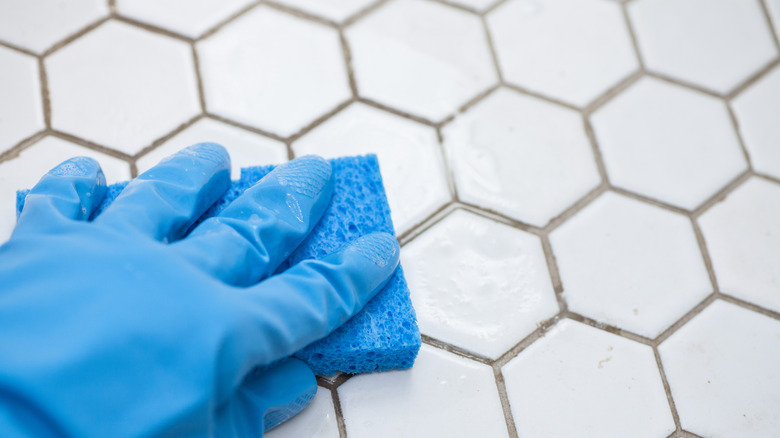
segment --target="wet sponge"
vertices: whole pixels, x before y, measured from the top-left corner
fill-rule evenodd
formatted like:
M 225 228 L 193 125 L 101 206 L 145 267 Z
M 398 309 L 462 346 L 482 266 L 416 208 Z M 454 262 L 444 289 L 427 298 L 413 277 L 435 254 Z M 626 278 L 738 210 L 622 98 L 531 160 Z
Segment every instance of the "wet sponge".
M 316 374 L 331 375 L 339 371 L 357 373 L 408 368 L 412 366 L 421 344 L 421 340 L 403 271 L 399 266 L 386 286 L 355 316 L 327 337 L 311 344 L 294 355 L 309 364 Z M 347 242 L 366 234 L 379 231 L 393 234 L 393 227 L 376 156 L 369 156 L 340 158 L 331 160 L 335 184 L 333 198 L 323 217 L 307 238 L 276 271 L 281 272 L 303 260 L 322 257 L 337 250 Z M 233 200 L 272 170 L 274 166 L 243 168 L 240 179 L 234 182 L 228 192 L 201 217 L 199 221 L 218 213 Z M 119 183 L 110 187 L 103 202 L 96 211 L 96 216 L 116 198 L 127 183 Z M 26 192 L 18 192 L 17 209 L 21 212 Z

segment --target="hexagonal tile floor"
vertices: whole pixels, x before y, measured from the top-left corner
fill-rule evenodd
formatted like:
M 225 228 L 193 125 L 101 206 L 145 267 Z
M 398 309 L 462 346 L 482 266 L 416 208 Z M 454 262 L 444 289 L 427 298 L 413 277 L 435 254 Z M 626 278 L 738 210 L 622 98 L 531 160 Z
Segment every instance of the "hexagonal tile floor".
M 242 166 L 278 163 L 306 154 L 333 156 L 374 153 L 378 156 L 424 345 L 412 370 L 353 376 L 320 376 L 315 400 L 300 416 L 268 433 L 269 437 L 652 437 L 777 436 L 780 399 L 780 176 L 780 0 L 160 0 L 33 0 L 0 3 L 0 243 L 14 230 L 15 190 L 32 186 L 43 173 L 69 156 L 87 155 L 99 160 L 110 183 L 137 175 L 181 147 L 200 142 L 222 142 L 232 155 L 234 176 Z

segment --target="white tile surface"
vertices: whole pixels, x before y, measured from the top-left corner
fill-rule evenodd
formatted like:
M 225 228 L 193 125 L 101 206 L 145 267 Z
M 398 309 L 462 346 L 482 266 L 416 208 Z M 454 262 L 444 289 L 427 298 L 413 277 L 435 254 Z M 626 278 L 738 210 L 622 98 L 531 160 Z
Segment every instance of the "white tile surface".
M 775 437 L 780 429 L 780 381 L 777 371 L 780 367 L 780 321 L 765 316 L 722 301 L 716 301 L 659 346 L 660 355 L 683 428 L 699 435 L 710 437 Z
M 383 6 L 347 29 L 346 34 L 349 42 L 359 95 L 435 122 L 442 120 L 468 101 L 497 82 L 483 27 L 478 17 L 463 11 L 432 2 L 401 0 Z
M 108 3 L 104 0 L 33 0 L 13 1 L 9 0 L 0 2 L 0 39 L 9 43 L 37 53 L 42 53 L 58 42 L 75 33 L 92 23 L 108 15 Z
M 780 312 L 780 185 L 755 177 L 747 181 L 728 196 L 725 201 L 718 203 L 700 217 L 699 221 L 712 261 L 719 286 L 722 292 Z
M 337 32 L 323 25 L 303 20 L 266 7 L 259 7 L 244 15 L 197 45 L 204 84 L 207 109 L 212 112 L 284 137 L 294 134 L 350 97 L 347 77 Z
M 183 0 L 117 0 L 117 10 L 120 15 L 169 30 L 191 38 L 196 38 L 208 30 L 242 9 L 252 3 L 252 0 L 201 0 L 197 1 Z
M 550 318 L 559 312 L 540 240 L 535 236 L 462 210 L 455 210 L 440 222 L 403 247 L 401 257 L 421 332 L 438 339 L 491 358 L 497 358 L 537 328 L 538 323 Z
M 99 27 L 46 59 L 52 110 L 52 126 L 57 129 L 132 155 L 136 153 L 198 113 L 199 107 L 191 50 L 185 43 L 164 37 L 115 21 L 111 21 Z
M 591 118 L 610 181 L 616 186 L 687 209 L 694 209 L 746 169 L 746 163 L 724 103 L 712 97 L 655 79 L 644 78 L 601 108 Z
M 320 0 L 276 0 L 277 2 L 335 22 L 340 23 L 348 19 L 362 10 L 377 2 L 377 0 L 330 0 L 325 2 Z
M 639 0 L 628 5 L 629 15 L 634 27 L 640 52 L 648 69 L 669 75 L 678 79 L 696 84 L 720 93 L 725 94 L 769 62 L 776 56 L 777 52 L 758 1 L 730 0 Z
M 75 156 L 88 156 L 98 160 L 109 184 L 119 181 L 129 180 L 130 176 L 129 164 L 116 158 L 84 148 L 72 143 L 55 137 L 47 136 L 22 151 L 18 157 L 0 163 L 0 244 L 4 243 L 10 235 L 16 222 L 16 191 L 33 187 L 44 174 L 60 163 Z
M 4 47 L 0 47 L 0 100 L 0 152 L 12 147 L 22 140 L 44 128 L 44 123 L 38 65 L 38 61 L 34 58 Z
M 32 187 L 46 170 L 79 153 L 99 157 L 110 181 L 129 179 L 130 160 L 143 170 L 180 147 L 213 140 L 229 148 L 235 167 L 284 161 L 289 147 L 298 155 L 312 152 L 330 156 L 378 152 L 397 231 L 408 234 L 401 254 L 423 333 L 483 358 L 468 359 L 426 346 L 412 370 L 354 377 L 339 389 L 343 409 L 337 410 L 323 388 L 305 413 L 270 435 L 337 437 L 339 424 L 345 424 L 350 437 L 504 437 L 516 428 L 520 437 L 669 437 L 673 427 L 666 397 L 673 397 L 685 428 L 701 436 L 774 437 L 779 425 L 780 382 L 777 378 L 780 299 L 780 130 L 779 69 L 761 71 L 778 53 L 769 33 L 769 19 L 780 29 L 780 0 L 238 0 L 187 2 L 183 0 L 0 0 L 0 243 L 8 237 L 15 222 L 15 189 Z M 740 138 L 757 175 L 695 217 L 706 245 L 700 250 L 690 218 L 610 191 L 573 215 L 560 215 L 600 183 L 593 158 L 606 163 L 607 185 L 690 210 L 700 206 L 748 169 Z M 665 397 L 651 349 L 629 340 L 633 335 L 593 329 L 560 316 L 558 298 L 572 311 L 650 338 L 663 331 L 671 390 Z M 557 324 L 504 366 L 510 400 L 500 401 L 494 370 L 481 362 L 504 354 L 551 316 Z M 713 290 L 709 278 L 716 278 L 720 291 L 758 307 L 757 314 L 732 307 L 679 320 Z M 636 73 L 638 61 L 622 9 L 629 10 L 649 72 L 671 80 L 645 78 L 617 90 L 613 87 Z M 45 133 L 42 113 L 48 89 L 54 130 L 73 136 L 72 143 L 50 135 L 15 155 L 7 152 L 22 139 Z M 547 240 L 483 217 L 486 209 L 535 227 L 560 217 Z M 423 230 L 415 225 L 453 198 L 455 188 L 474 214 L 451 205 Z M 134 156 L 125 162 L 76 145 L 88 141 Z M 725 100 L 694 90 L 733 91 L 741 92 Z M 120 17 L 87 31 L 106 17 L 112 2 Z M 191 44 L 168 33 L 198 38 L 196 67 Z M 555 264 L 551 277 L 541 242 L 547 242 Z M 200 71 L 207 112 L 200 105 L 196 69 Z M 352 96 L 347 71 L 354 70 L 358 96 Z M 495 53 L 507 85 L 498 88 Z M 39 78 L 38 59 L 20 52 L 46 53 Z M 738 84 L 760 71 L 762 75 L 744 89 Z M 146 23 L 171 32 L 145 30 Z M 551 283 L 565 291 L 557 298 Z
M 337 422 L 331 394 L 330 390 L 318 386 L 317 394 L 311 403 L 302 413 L 263 435 L 267 438 L 339 438 Z
M 373 153 L 377 155 L 396 233 L 401 234 L 423 220 L 451 199 L 436 133 L 434 129 L 362 104 L 353 104 L 292 144 L 296 156 L 315 154 L 328 158 Z
M 608 191 L 550 234 L 551 245 L 557 261 L 566 299 L 570 310 L 653 339 L 711 293 L 712 289 L 690 220 L 685 217 Z
M 744 142 L 749 154 L 753 168 L 757 171 L 766 173 L 780 179 L 780 123 L 776 123 L 780 118 L 780 68 L 775 67 L 771 72 L 742 92 L 737 98 L 732 101 L 732 106 L 737 119 Z
M 506 81 L 542 94 L 579 106 L 584 106 L 636 70 L 638 65 L 619 5 L 613 2 L 600 0 L 512 0 L 498 7 L 489 14 L 487 20 L 495 45 L 500 67 Z
M 638 438 L 667 437 L 675 428 L 670 410 L 651 348 L 570 320 L 563 320 L 555 326 L 541 339 L 523 351 L 503 368 L 509 400 L 519 437 L 634 437 Z
M 476 436 L 496 438 L 508 436 L 493 374 L 490 367 L 448 353 L 423 344 L 414 367 L 410 370 L 385 372 L 353 377 L 338 388 L 348 436 L 352 438 L 415 437 L 467 437 Z
M 585 133 L 582 116 L 574 111 L 504 89 L 500 89 L 457 118 L 443 129 L 444 145 L 458 191 L 461 200 L 497 211 L 523 222 L 541 227 L 598 185 L 600 181 L 590 144 Z
M 226 148 L 231 158 L 231 176 L 234 180 L 239 178 L 241 168 L 246 167 L 282 163 L 287 161 L 288 156 L 286 147 L 283 143 L 243 129 L 210 119 L 205 118 L 196 122 L 148 153 L 139 158 L 136 164 L 139 174 L 155 165 L 162 159 L 175 153 L 181 149 L 197 143 L 208 142 L 218 143 Z

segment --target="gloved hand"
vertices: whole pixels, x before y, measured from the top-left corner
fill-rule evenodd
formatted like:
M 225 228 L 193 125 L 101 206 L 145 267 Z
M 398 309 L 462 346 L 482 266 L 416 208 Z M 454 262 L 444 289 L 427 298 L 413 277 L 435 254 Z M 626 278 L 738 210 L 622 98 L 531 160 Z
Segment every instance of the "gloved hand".
M 398 264 L 399 248 L 393 236 L 373 233 L 320 260 L 304 261 L 279 275 L 271 276 L 277 266 L 297 247 L 323 214 L 333 190 L 330 165 L 319 157 L 303 157 L 278 167 L 216 216 L 203 222 L 186 237 L 182 238 L 194 221 L 228 188 L 230 161 L 225 149 L 216 144 L 200 144 L 179 152 L 132 181 L 121 194 L 93 223 L 86 220 L 105 194 L 105 178 L 96 161 L 86 158 L 69 159 L 45 175 L 29 194 L 10 240 L 0 248 L 0 437 L 257 436 L 300 411 L 313 397 L 317 387 L 313 373 L 304 363 L 288 356 L 329 333 L 357 312 L 383 286 Z

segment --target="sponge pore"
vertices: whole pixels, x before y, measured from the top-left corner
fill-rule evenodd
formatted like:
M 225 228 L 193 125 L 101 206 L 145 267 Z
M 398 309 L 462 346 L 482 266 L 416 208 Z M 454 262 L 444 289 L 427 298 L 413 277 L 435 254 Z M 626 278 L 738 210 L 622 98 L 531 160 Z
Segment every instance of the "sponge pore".
M 412 366 L 421 345 L 421 339 L 403 270 L 400 264 L 385 287 L 356 315 L 328 336 L 313 343 L 294 354 L 308 364 L 317 375 L 332 375 L 338 372 L 359 373 L 408 368 Z M 374 155 L 330 159 L 335 184 L 332 200 L 323 216 L 311 233 L 275 272 L 280 273 L 302 260 L 320 258 L 338 250 L 347 242 L 372 232 L 394 233 L 388 205 L 377 160 Z M 216 215 L 230 203 L 272 170 L 275 166 L 242 168 L 240 179 L 233 182 L 229 190 L 196 221 L 193 228 L 204 219 Z M 104 200 L 92 215 L 92 219 L 98 215 L 116 198 L 127 183 L 123 182 L 109 186 Z M 17 213 L 21 212 L 27 191 L 17 193 Z

